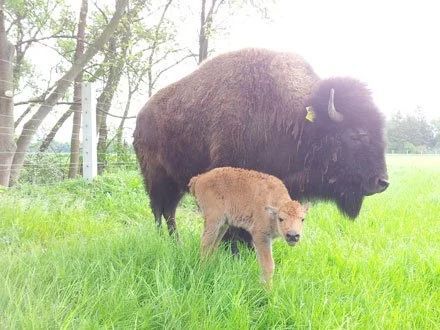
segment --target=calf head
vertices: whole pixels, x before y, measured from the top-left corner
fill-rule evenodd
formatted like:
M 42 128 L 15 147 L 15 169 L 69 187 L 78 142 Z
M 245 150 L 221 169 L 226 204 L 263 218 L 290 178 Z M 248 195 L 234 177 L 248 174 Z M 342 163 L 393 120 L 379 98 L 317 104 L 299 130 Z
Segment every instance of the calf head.
M 296 244 L 299 240 L 301 235 L 303 224 L 304 219 L 308 210 L 308 205 L 301 205 L 299 202 L 291 200 L 282 204 L 278 209 L 272 206 L 266 206 L 265 208 L 268 213 L 271 220 L 275 222 L 275 225 L 277 230 L 277 234 L 285 239 L 288 244 L 292 246 Z

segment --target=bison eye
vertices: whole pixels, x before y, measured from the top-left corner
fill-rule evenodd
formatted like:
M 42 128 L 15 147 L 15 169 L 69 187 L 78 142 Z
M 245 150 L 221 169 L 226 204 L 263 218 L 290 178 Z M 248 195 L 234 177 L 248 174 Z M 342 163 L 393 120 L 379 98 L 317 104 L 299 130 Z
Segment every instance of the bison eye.
M 369 136 L 368 132 L 362 129 L 359 129 L 352 137 L 353 140 L 359 141 L 368 142 L 369 138 Z
M 301 222 L 304 222 L 305 218 L 303 218 L 302 217 Z
M 283 222 L 285 220 L 283 218 L 279 217 L 279 222 Z
M 363 129 L 359 128 L 357 129 L 349 129 L 345 132 L 342 135 L 342 140 L 346 142 L 349 146 L 353 146 L 355 147 L 360 146 L 360 145 L 365 143 L 369 143 L 369 132 Z

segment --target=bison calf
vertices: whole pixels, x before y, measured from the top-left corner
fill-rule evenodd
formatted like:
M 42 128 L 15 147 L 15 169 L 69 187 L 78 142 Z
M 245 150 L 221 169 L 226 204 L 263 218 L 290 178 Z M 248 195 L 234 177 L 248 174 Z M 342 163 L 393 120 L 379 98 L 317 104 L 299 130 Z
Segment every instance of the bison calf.
M 299 241 L 303 223 L 308 208 L 291 199 L 287 190 L 282 181 L 273 176 L 254 171 L 228 167 L 214 169 L 191 179 L 189 185 L 189 190 L 196 198 L 205 219 L 205 224 L 202 239 L 202 255 L 206 256 L 216 248 L 229 226 L 239 227 L 248 231 L 251 235 L 263 273 L 264 281 L 270 281 L 274 268 L 274 264 L 272 256 L 272 239 L 279 236 L 283 237 L 289 245 L 294 245 Z

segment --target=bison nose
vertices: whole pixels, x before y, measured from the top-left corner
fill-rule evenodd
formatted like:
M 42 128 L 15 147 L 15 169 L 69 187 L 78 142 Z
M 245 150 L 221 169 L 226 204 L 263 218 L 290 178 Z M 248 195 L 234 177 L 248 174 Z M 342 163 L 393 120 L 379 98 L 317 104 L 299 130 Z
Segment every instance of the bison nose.
M 287 242 L 291 243 L 295 243 L 299 241 L 300 237 L 300 234 L 299 234 L 295 232 L 290 232 L 286 234 L 286 238 Z
M 368 196 L 371 195 L 385 191 L 389 185 L 389 183 L 386 176 L 379 176 L 371 178 L 363 187 L 364 189 L 364 195 Z
M 379 178 L 378 181 L 378 185 L 383 188 L 383 190 L 387 189 L 387 188 L 389 185 L 389 181 L 385 179 L 381 178 Z

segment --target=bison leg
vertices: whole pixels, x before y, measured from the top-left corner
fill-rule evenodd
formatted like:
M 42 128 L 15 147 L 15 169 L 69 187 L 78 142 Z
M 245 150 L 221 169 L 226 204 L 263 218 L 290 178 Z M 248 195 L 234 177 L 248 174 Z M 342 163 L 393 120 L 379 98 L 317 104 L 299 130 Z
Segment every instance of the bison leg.
M 183 193 L 177 188 L 176 184 L 175 187 L 171 190 L 170 190 L 165 202 L 164 212 L 164 216 L 166 221 L 170 237 L 174 234 L 176 238 L 178 238 L 178 234 L 176 229 L 176 225 L 175 216 L 177 206 L 181 198 Z
M 156 225 L 159 231 L 161 229 L 162 225 L 162 210 L 161 206 L 158 205 L 152 201 L 150 206 L 152 210 L 155 220 Z
M 150 182 L 149 191 L 151 206 L 157 226 L 160 230 L 162 221 L 162 215 L 164 216 L 167 223 L 168 230 L 170 235 L 176 234 L 177 236 L 175 218 L 175 214 L 177 206 L 182 196 L 182 192 L 174 181 L 170 178 L 156 171 L 156 177 Z
M 245 230 L 244 229 L 231 226 L 232 227 L 229 227 L 222 239 L 225 242 L 230 242 L 231 249 L 231 253 L 235 256 L 239 256 L 238 242 L 246 243 L 245 244 L 247 248 L 253 249 L 252 237 L 250 233 Z

